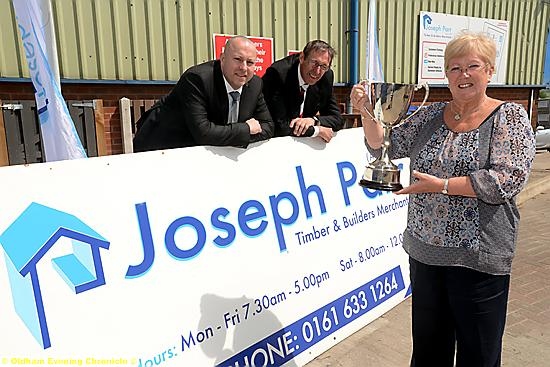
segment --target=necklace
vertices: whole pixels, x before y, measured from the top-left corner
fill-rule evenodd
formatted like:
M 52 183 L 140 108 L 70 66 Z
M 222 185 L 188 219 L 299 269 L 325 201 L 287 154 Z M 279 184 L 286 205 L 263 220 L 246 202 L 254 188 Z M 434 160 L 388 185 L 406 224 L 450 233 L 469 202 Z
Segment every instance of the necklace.
M 453 117 L 455 121 L 459 121 L 462 117 L 462 115 L 458 112 L 454 111 L 453 104 L 455 104 L 451 101 L 450 105 L 451 109 L 451 113 L 455 114 L 454 115 L 454 117 Z
M 462 117 L 463 117 L 461 113 L 455 111 L 453 107 L 454 105 L 453 101 L 450 102 L 451 113 L 455 115 L 453 117 L 455 121 L 460 121 Z M 479 106 L 468 113 L 466 114 L 470 115 L 480 110 L 484 100 L 483 100 L 481 104 Z

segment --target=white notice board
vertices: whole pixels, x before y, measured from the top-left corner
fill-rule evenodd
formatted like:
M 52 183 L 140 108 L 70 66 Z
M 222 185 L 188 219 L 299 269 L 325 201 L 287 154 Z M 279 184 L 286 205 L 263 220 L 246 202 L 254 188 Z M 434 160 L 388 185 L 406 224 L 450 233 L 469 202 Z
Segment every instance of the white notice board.
M 453 15 L 440 13 L 426 12 L 420 12 L 419 29 L 420 27 L 419 48 L 418 79 L 418 83 L 427 82 L 430 84 L 447 84 L 444 67 L 444 54 L 447 43 L 451 40 L 463 30 L 468 30 L 476 32 L 484 32 L 488 34 L 495 40 L 497 47 L 497 52 L 495 66 L 495 73 L 491 81 L 492 84 L 504 84 L 506 75 L 509 22 L 504 20 L 499 20 Z

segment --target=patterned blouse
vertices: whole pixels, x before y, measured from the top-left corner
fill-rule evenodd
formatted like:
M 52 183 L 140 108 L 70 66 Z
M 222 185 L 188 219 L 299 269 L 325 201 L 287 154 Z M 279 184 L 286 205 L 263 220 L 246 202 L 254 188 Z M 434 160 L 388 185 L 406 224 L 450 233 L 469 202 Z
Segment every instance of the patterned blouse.
M 421 262 L 433 265 L 462 266 L 493 274 L 508 274 L 511 269 L 511 262 L 514 254 L 519 215 L 514 198 L 526 184 L 535 154 L 534 134 L 525 110 L 520 104 L 507 102 L 501 105 L 476 129 L 460 133 L 450 130 L 443 121 L 444 101 L 425 107 L 402 125 L 392 130 L 391 141 L 392 145 L 391 158 L 411 157 L 411 169 L 430 174 L 442 178 L 469 176 L 477 197 L 452 196 L 439 193 L 423 193 L 410 195 L 407 227 L 404 238 L 404 248 L 410 256 Z M 430 129 L 426 144 L 415 147 L 415 141 L 424 128 Z M 484 124 L 490 124 L 483 127 L 488 134 L 479 134 Z M 484 135 L 489 141 L 479 141 Z M 485 144 L 484 157 L 480 153 Z

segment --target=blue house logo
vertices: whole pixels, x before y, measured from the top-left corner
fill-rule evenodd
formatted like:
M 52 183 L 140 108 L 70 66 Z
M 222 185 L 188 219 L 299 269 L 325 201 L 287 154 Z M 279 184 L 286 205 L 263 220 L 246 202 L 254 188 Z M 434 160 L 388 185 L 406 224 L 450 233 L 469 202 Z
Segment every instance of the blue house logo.
M 432 23 L 432 19 L 428 14 L 424 14 L 423 19 L 423 28 L 426 29 L 428 25 L 430 25 Z
M 0 236 L 0 246 L 4 249 L 7 268 L 14 306 L 18 315 L 39 344 L 45 349 L 51 346 L 46 317 L 41 292 L 37 265 L 46 253 L 62 238 L 67 238 L 71 240 L 73 253 L 51 259 L 53 267 L 76 294 L 104 285 L 105 281 L 100 254 L 100 248 L 109 249 L 109 242 L 75 216 L 32 202 L 20 215 Z

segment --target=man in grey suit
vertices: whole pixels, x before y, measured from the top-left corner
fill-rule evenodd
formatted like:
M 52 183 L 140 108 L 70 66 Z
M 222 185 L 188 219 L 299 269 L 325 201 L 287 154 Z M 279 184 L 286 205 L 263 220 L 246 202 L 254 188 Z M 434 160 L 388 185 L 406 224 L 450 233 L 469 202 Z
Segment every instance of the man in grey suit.
M 235 36 L 227 41 L 219 60 L 209 61 L 189 68 L 182 76 L 171 92 L 163 98 L 141 117 L 137 124 L 138 129 L 134 138 L 134 152 L 202 145 L 247 147 L 250 143 L 267 139 L 273 136 L 274 126 L 262 94 L 262 80 L 254 74 L 257 50 L 253 42 L 242 36 Z

